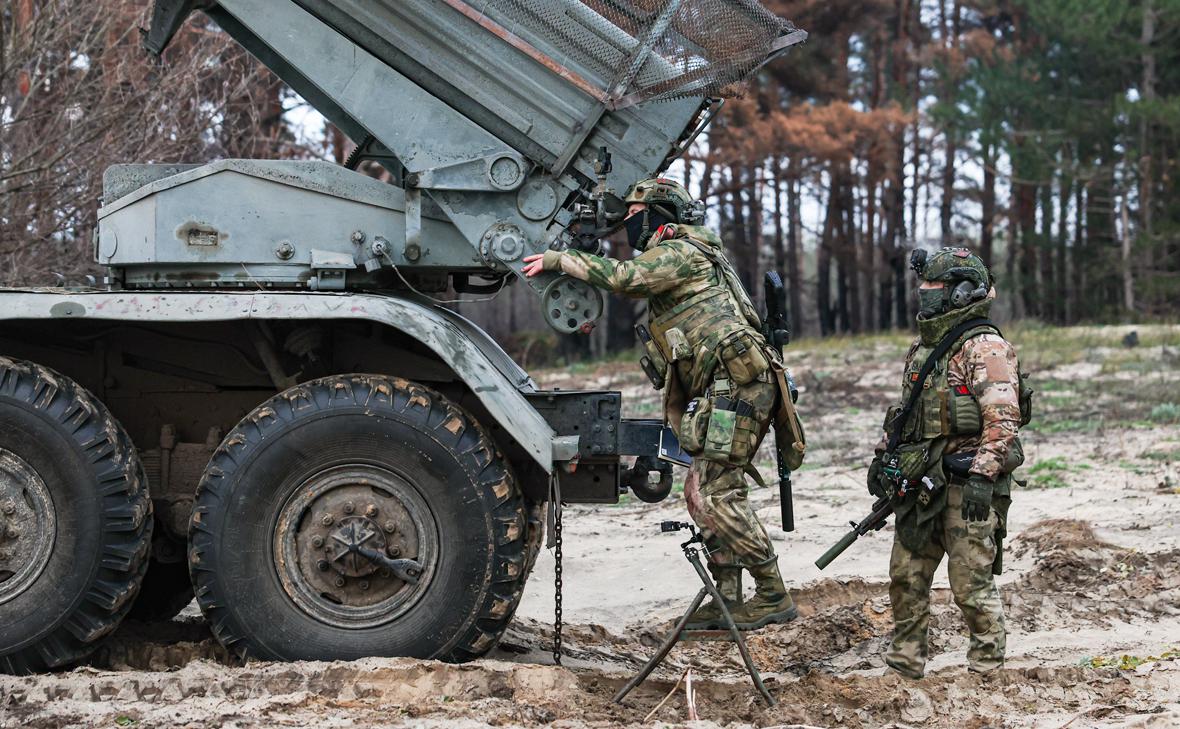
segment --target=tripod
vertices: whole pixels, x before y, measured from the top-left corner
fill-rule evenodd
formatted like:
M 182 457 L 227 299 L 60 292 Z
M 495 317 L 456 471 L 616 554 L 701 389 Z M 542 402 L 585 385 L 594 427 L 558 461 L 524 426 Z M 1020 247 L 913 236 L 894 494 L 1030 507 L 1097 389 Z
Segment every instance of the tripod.
M 752 660 L 745 642 L 721 596 L 706 571 L 701 561 L 701 554 L 708 554 L 702 536 L 692 523 L 665 521 L 661 523 L 661 532 L 672 532 L 687 528 L 693 536 L 681 544 L 685 557 L 693 567 L 704 586 L 697 594 L 687 610 L 667 636 L 657 651 L 644 666 L 613 698 L 613 703 L 621 703 L 628 694 L 645 680 L 666 657 L 675 645 L 682 641 L 728 641 L 736 644 L 753 683 L 769 706 L 774 706 L 775 702 L 764 685 L 759 672 Z M 711 596 L 720 609 L 726 630 L 689 630 L 685 628 L 691 616 L 707 596 Z

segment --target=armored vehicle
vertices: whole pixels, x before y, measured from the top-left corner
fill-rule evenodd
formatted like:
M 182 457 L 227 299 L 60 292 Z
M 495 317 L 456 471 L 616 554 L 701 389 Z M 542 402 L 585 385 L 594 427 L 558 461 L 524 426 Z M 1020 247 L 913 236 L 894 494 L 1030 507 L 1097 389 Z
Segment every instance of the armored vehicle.
M 0 671 L 27 672 L 66 666 L 84 657 L 126 617 L 171 618 L 195 597 L 218 640 L 245 657 L 289 660 L 401 655 L 460 661 L 481 655 L 497 642 L 514 611 L 540 545 L 546 503 L 615 502 L 625 481 L 653 499 L 667 492 L 668 473 L 650 473 L 663 423 L 621 419 L 619 392 L 541 391 L 487 334 L 439 303 L 458 294 L 491 294 L 509 285 L 530 287 L 550 326 L 562 333 L 585 331 L 603 311 L 600 294 L 568 276 L 521 277 L 522 257 L 552 247 L 593 247 L 597 231 L 620 219 L 620 195 L 631 182 L 663 171 L 707 124 L 729 88 L 806 36 L 752 0 L 156 0 L 144 45 L 159 55 L 191 11 L 202 11 L 355 141 L 357 149 L 344 166 L 315 161 L 223 160 L 203 165 L 119 165 L 106 170 L 93 256 L 107 272 L 103 287 L 0 291 Z M 356 170 L 366 159 L 386 172 L 382 180 Z M 642 456 L 637 472 L 620 466 L 627 455 Z

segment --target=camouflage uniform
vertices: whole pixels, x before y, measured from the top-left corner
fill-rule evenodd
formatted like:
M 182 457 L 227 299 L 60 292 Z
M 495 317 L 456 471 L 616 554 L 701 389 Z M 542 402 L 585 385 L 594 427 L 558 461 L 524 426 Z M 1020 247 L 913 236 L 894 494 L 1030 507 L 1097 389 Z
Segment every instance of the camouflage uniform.
M 738 301 L 725 279 L 729 264 L 724 259 L 720 239 L 707 228 L 690 225 L 665 225 L 643 253 L 628 262 L 573 250 L 545 252 L 543 263 L 546 270 L 558 270 L 598 287 L 627 296 L 647 299 L 651 334 L 661 358 L 667 363 L 664 406 L 666 420 L 683 440 L 682 419 L 690 400 L 728 389 L 728 399 L 744 404 L 745 412 L 737 414 L 730 457 L 719 459 L 697 454 L 685 486 L 689 514 L 700 527 L 710 548 L 710 568 L 730 603 L 736 583 L 736 602 L 740 601 L 740 572 L 744 566 L 761 586 L 776 581 L 778 590 L 759 587 L 759 594 L 772 594 L 776 604 L 791 601 L 777 574 L 777 559 L 769 536 L 750 505 L 744 473 L 754 471 L 750 463 L 768 429 L 778 395 L 765 340 L 749 317 L 757 317 L 743 290 Z M 725 359 L 737 341 L 743 343 L 743 360 Z M 756 349 L 762 355 L 749 359 Z
M 946 486 L 933 495 L 920 485 L 902 498 L 895 497 L 896 533 L 890 563 L 890 594 L 895 624 L 894 636 L 886 655 L 886 664 L 912 679 L 923 676 L 928 653 L 929 595 L 933 576 L 945 553 L 948 558 L 948 576 L 952 593 L 970 631 L 968 662 L 971 670 L 983 672 L 1003 666 L 1006 636 L 1002 604 L 993 576 L 993 564 L 997 564 L 998 539 L 1003 536 L 1010 499 L 1011 472 L 1023 459 L 1017 435 L 1020 422 L 1020 376 L 1015 349 L 992 327 L 967 330 L 926 380 L 922 397 L 903 429 L 901 452 L 903 472 L 907 454 L 922 453 L 922 466 L 906 474 L 911 483 L 920 483 L 923 475 Z M 908 397 L 910 384 L 936 344 L 961 321 L 987 316 L 995 294 L 993 288 L 983 301 L 927 319 L 919 319 L 920 340 L 911 347 L 906 362 L 902 401 Z M 941 456 L 972 451 L 971 476 L 993 483 L 991 507 L 986 519 L 967 521 L 963 511 L 965 480 L 944 469 Z M 880 455 L 886 447 L 884 438 L 876 450 Z

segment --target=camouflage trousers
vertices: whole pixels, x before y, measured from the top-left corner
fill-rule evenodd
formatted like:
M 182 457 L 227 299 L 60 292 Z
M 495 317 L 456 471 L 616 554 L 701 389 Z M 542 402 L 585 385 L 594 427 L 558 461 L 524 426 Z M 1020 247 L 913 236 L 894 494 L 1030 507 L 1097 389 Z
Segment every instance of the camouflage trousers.
M 994 509 L 988 521 L 968 522 L 961 518 L 962 488 L 958 483 L 948 486 L 947 505 L 928 543 L 919 551 L 910 551 L 895 537 L 890 563 L 890 596 L 895 624 L 894 636 L 885 658 L 887 664 L 904 675 L 916 678 L 923 675 L 928 653 L 929 600 L 932 580 L 944 554 L 948 556 L 948 577 L 954 599 L 961 611 L 970 633 L 967 657 L 970 670 L 984 672 L 1003 666 L 1006 642 L 1006 634 L 1002 603 L 991 570 L 996 553 L 994 534 L 998 519 Z
M 686 480 L 685 493 L 689 514 L 702 531 L 710 551 L 709 562 L 722 565 L 757 565 L 775 557 L 774 549 L 767 532 L 750 505 L 744 464 L 721 463 L 697 457 Z M 775 385 L 756 381 L 736 388 L 730 396 L 750 403 L 754 408 L 759 429 L 753 433 L 739 431 L 738 437 L 751 438 L 748 451 L 753 454 L 768 428 L 777 393 Z

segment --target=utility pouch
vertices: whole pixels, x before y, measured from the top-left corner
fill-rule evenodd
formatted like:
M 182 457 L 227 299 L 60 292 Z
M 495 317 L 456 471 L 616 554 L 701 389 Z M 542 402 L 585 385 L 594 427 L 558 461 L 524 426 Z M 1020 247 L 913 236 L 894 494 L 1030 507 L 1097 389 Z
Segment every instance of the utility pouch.
M 748 402 L 723 396 L 715 396 L 711 399 L 706 436 L 701 458 L 731 465 L 743 465 L 749 462 L 758 438 L 758 425 L 754 406 Z
M 1014 440 L 1010 448 L 1006 459 L 1001 469 L 1001 474 L 1011 474 L 1024 463 L 1025 458 L 1021 441 L 1018 435 Z
M 920 443 L 906 444 L 899 446 L 896 452 L 898 459 L 898 468 L 901 473 L 901 477 L 911 482 L 919 482 L 922 477 L 927 474 L 930 464 L 930 443 L 925 441 Z
M 1027 385 L 1028 374 L 1019 371 L 1020 387 L 1018 398 L 1020 415 L 1019 426 L 1024 427 L 1030 423 L 1033 415 L 1033 397 L 1035 390 Z
M 894 422 L 900 415 L 902 411 L 902 405 L 893 405 L 888 410 L 883 425 L 884 430 L 888 433 L 892 433 L 895 428 L 900 428 L 899 442 L 911 442 L 921 440 L 922 430 L 922 404 L 920 399 L 914 403 L 909 416 L 903 424 Z
M 949 434 L 970 434 L 979 433 L 982 429 L 982 420 L 981 411 L 978 402 L 965 385 L 951 386 L 948 401 L 948 412 L 947 419 Z
M 736 332 L 723 341 L 720 348 L 720 357 L 734 384 L 739 386 L 747 384 L 755 379 L 770 367 L 770 360 L 763 350 L 763 346 L 747 329 Z
M 692 350 L 683 331 L 678 328 L 674 327 L 667 330 L 665 334 L 665 338 L 672 362 L 678 362 L 684 360 L 688 360 L 692 358 Z
M 707 397 L 698 397 L 690 400 L 681 419 L 680 436 L 680 442 L 684 451 L 690 455 L 695 456 L 701 454 L 705 447 L 711 411 L 711 399 Z

